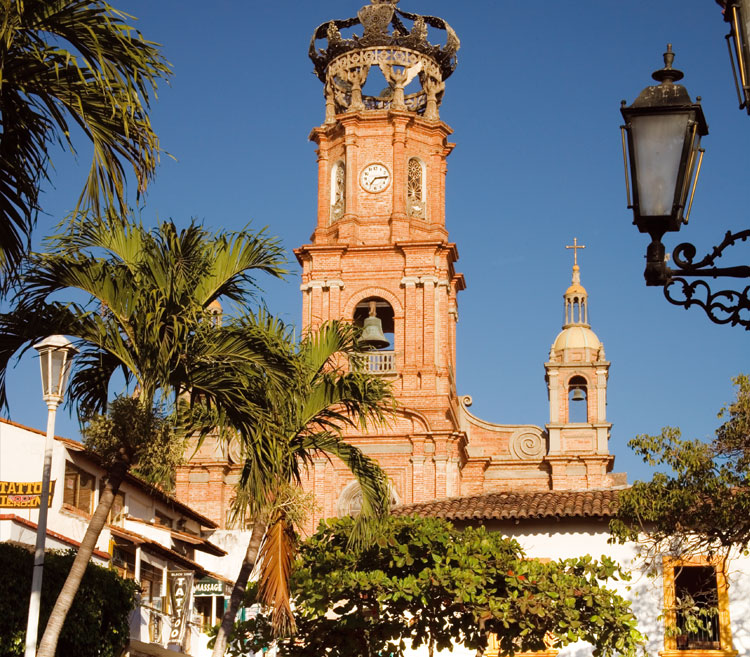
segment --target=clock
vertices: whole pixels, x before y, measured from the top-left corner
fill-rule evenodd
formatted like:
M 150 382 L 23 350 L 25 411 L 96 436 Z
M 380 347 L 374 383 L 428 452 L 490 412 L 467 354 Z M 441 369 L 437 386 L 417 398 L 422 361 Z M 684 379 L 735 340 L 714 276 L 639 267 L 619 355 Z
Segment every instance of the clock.
M 366 166 L 362 171 L 360 175 L 360 184 L 365 191 L 376 193 L 383 191 L 389 186 L 391 177 L 390 172 L 386 166 L 378 163 L 374 163 Z

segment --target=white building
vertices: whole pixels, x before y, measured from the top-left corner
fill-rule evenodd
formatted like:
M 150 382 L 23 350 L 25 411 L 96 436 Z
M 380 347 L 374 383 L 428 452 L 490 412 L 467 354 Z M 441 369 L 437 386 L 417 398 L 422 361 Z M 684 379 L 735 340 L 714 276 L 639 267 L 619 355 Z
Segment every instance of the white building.
M 664 557 L 658 564 L 659 576 L 651 578 L 644 573 L 644 563 L 634 544 L 610 545 L 608 523 L 614 512 L 618 491 L 609 489 L 579 491 L 501 492 L 439 500 L 397 508 L 396 513 L 402 515 L 413 513 L 450 520 L 458 527 L 482 525 L 517 540 L 529 557 L 554 560 L 579 557 L 588 554 L 596 559 L 607 554 L 633 575 L 630 582 L 610 582 L 609 586 L 631 601 L 641 632 L 648 636 L 647 653 L 650 657 L 725 657 L 750 655 L 750 628 L 746 620 L 750 617 L 750 559 L 740 556 L 723 567 L 719 560 L 706 557 L 681 560 Z M 680 621 L 677 613 L 665 611 L 675 604 L 675 598 L 687 593 L 705 592 L 714 591 L 719 613 L 710 632 L 688 637 L 677 637 L 665 630 L 678 628 Z M 593 648 L 587 644 L 579 643 L 557 650 L 534 654 L 538 657 L 591 657 Z M 456 657 L 475 657 L 472 651 L 453 652 Z M 485 652 L 485 657 L 498 657 L 496 647 Z
M 132 476 L 127 475 L 114 502 L 109 520 L 99 538 L 92 560 L 97 564 L 114 567 L 121 576 L 137 580 L 141 586 L 140 603 L 130 618 L 131 638 L 127 654 L 132 657 L 183 653 L 198 657 L 208 655 L 206 629 L 217 622 L 222 614 L 225 594 L 232 581 L 231 560 L 225 558 L 227 552 L 208 539 L 216 527 L 215 523 L 176 499 Z M 0 418 L 0 540 L 34 547 L 36 536 L 45 438 L 42 432 Z M 83 537 L 90 517 L 97 504 L 104 471 L 97 458 L 77 442 L 56 436 L 54 443 L 51 480 L 53 487 L 49 509 L 46 548 L 60 550 L 77 549 Z M 191 572 L 194 583 L 184 636 L 179 641 L 169 641 L 172 625 L 169 601 L 170 573 Z

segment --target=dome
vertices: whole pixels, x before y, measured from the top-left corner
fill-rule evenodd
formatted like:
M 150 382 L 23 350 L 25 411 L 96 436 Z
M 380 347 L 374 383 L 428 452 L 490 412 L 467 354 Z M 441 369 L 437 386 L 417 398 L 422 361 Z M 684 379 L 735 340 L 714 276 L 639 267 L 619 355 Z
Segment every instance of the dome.
M 558 335 L 553 345 L 553 350 L 557 351 L 560 350 L 582 348 L 587 348 L 595 350 L 599 350 L 602 345 L 596 334 L 588 327 L 578 325 L 574 325 L 564 329 Z
M 566 290 L 565 295 L 568 296 L 583 296 L 587 295 L 585 288 L 579 283 L 574 283 Z

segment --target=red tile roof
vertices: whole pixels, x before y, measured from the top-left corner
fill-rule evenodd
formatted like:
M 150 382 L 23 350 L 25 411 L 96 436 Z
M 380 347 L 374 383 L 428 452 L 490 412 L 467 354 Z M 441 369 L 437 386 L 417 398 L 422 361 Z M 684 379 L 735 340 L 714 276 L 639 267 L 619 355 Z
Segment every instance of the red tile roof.
M 414 504 L 397 506 L 391 511 L 396 516 L 413 515 L 444 518 L 450 520 L 508 520 L 562 518 L 611 518 L 616 512 L 617 500 L 620 489 L 598 489 L 596 490 L 521 492 L 494 492 L 471 496 L 448 498 Z

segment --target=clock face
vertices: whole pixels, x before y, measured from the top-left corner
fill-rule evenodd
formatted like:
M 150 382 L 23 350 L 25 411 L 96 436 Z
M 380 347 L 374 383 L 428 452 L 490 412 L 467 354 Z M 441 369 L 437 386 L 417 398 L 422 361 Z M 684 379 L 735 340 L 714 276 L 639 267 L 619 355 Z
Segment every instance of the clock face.
M 380 192 L 386 189 L 390 182 L 390 172 L 383 164 L 374 163 L 365 167 L 362 171 L 360 177 L 360 183 L 363 189 L 369 192 L 375 193 Z

